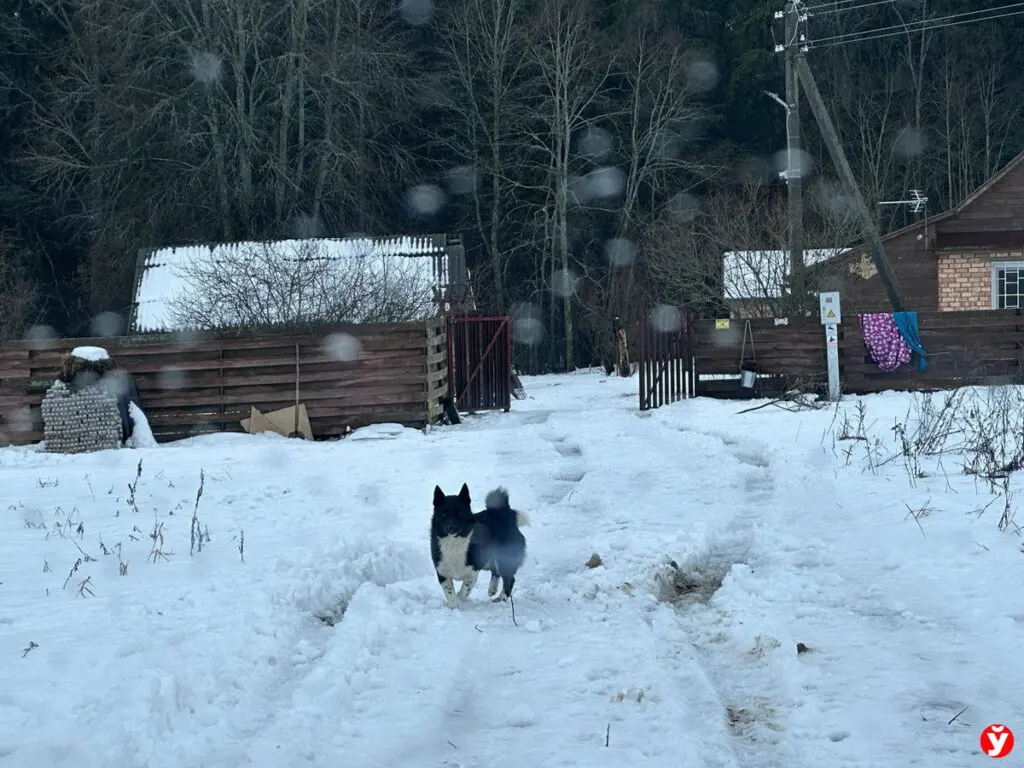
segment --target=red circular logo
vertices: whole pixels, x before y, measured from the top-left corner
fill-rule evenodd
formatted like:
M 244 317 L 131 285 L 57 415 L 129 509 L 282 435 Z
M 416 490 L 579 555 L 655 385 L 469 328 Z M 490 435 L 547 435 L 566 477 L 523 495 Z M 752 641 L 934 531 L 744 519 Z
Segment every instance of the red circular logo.
M 1014 746 L 1014 736 L 1010 728 L 1001 724 L 993 724 L 985 728 L 981 733 L 980 742 L 982 752 L 990 758 L 1004 758 L 1010 754 Z

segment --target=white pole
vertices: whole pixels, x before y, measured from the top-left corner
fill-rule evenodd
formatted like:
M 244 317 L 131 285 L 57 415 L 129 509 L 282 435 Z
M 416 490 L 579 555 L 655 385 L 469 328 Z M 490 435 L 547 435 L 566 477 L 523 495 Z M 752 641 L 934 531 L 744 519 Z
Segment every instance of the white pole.
M 830 323 L 825 326 L 829 400 L 834 401 L 839 401 L 841 396 L 840 387 L 840 372 L 838 346 L 838 324 Z
M 838 327 L 842 320 L 841 315 L 840 294 L 836 292 L 821 292 L 819 296 L 821 322 L 825 330 L 829 401 L 838 401 L 841 397 L 838 343 Z

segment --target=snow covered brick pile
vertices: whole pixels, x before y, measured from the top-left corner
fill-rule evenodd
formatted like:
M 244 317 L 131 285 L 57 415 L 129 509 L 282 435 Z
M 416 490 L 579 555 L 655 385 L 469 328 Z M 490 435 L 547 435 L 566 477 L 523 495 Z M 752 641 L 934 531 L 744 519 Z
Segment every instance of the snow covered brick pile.
M 69 453 L 88 452 L 121 447 L 124 425 L 116 391 L 110 381 L 117 376 L 115 364 L 104 349 L 96 347 L 78 347 L 64 359 L 59 377 L 49 389 L 43 399 L 42 406 L 45 445 L 48 452 Z

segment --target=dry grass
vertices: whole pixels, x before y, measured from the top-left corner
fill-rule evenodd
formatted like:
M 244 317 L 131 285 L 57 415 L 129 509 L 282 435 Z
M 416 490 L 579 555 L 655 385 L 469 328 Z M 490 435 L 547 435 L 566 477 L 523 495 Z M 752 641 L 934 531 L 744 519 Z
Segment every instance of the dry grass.
M 721 586 L 730 569 L 735 563 L 716 559 L 707 555 L 680 565 L 674 560 L 664 563 L 655 574 L 656 593 L 659 601 L 677 605 L 687 605 L 707 603 Z

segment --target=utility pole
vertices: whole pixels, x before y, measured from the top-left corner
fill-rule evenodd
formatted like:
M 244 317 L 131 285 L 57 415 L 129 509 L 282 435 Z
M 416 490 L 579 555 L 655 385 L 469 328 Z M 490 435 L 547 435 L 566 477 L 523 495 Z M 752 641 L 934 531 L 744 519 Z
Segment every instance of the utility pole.
M 787 159 L 788 222 L 789 226 L 791 290 L 799 313 L 803 313 L 806 301 L 802 191 L 802 169 L 800 165 L 800 116 L 799 112 L 800 86 L 797 73 L 797 60 L 803 55 L 801 51 L 802 33 L 800 4 L 798 0 L 791 0 L 786 4 L 785 17 L 785 63 Z
M 786 39 L 775 47 L 775 52 L 785 54 L 787 95 L 787 128 L 789 153 L 795 152 L 799 145 L 799 127 L 798 114 L 799 90 L 803 90 L 834 165 L 851 198 L 881 282 L 894 311 L 903 311 L 902 294 L 897 278 L 887 258 L 880 233 L 860 190 L 805 56 L 807 45 L 802 26 L 807 17 L 807 11 L 802 9 L 802 0 L 788 0 L 784 11 L 775 12 L 775 19 L 784 18 Z M 802 216 L 799 209 L 794 212 L 794 185 L 797 189 L 795 199 L 798 208 L 800 189 L 799 183 L 789 185 L 789 209 L 791 237 L 794 241 L 793 290 L 803 289 L 804 267 L 801 242 L 800 264 L 795 261 L 797 227 L 802 242 Z M 789 163 L 791 172 L 795 164 L 791 156 Z M 791 87 L 791 78 L 796 80 L 796 88 Z
M 873 261 L 894 312 L 904 311 L 899 283 L 886 255 L 881 236 L 854 176 L 824 102 L 805 58 L 801 56 L 796 61 L 796 69 L 799 80 L 823 137 L 832 160 L 851 198 L 862 225 L 862 230 L 869 247 Z

